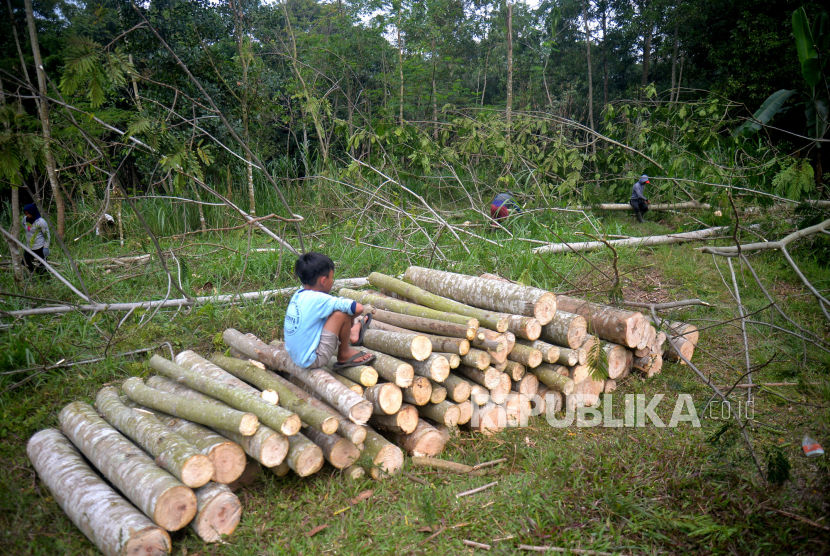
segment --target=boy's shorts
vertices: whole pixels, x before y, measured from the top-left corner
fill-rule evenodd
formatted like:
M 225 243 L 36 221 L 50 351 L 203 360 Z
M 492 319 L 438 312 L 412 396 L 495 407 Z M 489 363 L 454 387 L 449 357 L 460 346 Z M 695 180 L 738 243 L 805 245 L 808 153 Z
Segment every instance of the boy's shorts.
M 329 362 L 332 356 L 336 354 L 339 343 L 339 339 L 337 335 L 330 331 L 323 329 L 321 333 L 320 341 L 315 351 L 317 358 L 311 366 L 313 369 L 325 367 Z

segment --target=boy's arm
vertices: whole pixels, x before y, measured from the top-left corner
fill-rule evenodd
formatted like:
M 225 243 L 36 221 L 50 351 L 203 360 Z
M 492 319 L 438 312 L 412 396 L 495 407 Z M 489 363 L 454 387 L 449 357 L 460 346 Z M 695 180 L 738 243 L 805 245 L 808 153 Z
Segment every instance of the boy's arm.
M 340 311 L 350 315 L 357 315 L 357 302 L 347 298 L 335 297 L 328 294 L 320 293 L 314 297 L 316 302 L 315 312 L 319 318 L 326 318 L 335 311 Z

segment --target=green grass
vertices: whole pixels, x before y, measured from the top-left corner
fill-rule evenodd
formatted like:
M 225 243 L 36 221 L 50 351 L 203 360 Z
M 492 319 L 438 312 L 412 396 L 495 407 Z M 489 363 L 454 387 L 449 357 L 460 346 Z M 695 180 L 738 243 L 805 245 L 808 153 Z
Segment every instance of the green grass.
M 346 480 L 328 467 L 311 478 L 278 478 L 266 471 L 258 482 L 238 492 L 244 508 L 242 523 L 226 545 L 207 546 L 188 531 L 174 533 L 174 554 L 456 554 L 471 551 L 461 539 L 493 544 L 493 554 L 514 554 L 519 544 L 549 545 L 624 553 L 792 554 L 828 552 L 827 532 L 773 511 L 778 508 L 826 524 L 829 490 L 827 457 L 809 461 L 801 455 L 800 438 L 807 432 L 830 449 L 827 388 L 807 384 L 827 381 L 829 358 L 809 345 L 805 365 L 800 341 L 761 326 L 749 326 L 753 364 L 770 363 L 756 373 L 755 382 L 796 381 L 804 385 L 758 392 L 750 433 L 759 457 L 778 446 L 792 465 L 790 481 L 771 487 L 760 481 L 738 432 L 721 419 L 702 418 L 702 428 L 553 428 L 537 417 L 528 428 L 507 430 L 490 438 L 464 433 L 451 441 L 441 458 L 472 464 L 504 457 L 508 460 L 486 477 L 465 478 L 406 467 L 431 485 L 426 487 L 401 476 L 382 482 Z M 579 290 L 598 301 L 607 301 L 612 258 L 607 250 L 584 255 L 533 255 L 532 244 L 474 228 L 483 237 L 503 242 L 501 249 L 481 240 L 467 239 L 468 254 L 448 232 L 441 236 L 442 261 L 411 228 L 396 228 L 391 218 L 358 221 L 319 209 L 307 211 L 306 248 L 324 251 L 336 260 L 338 277 L 364 276 L 373 271 L 395 274 L 416 263 L 466 273 L 492 272 L 556 291 Z M 0 545 L 7 554 L 95 554 L 95 549 L 65 517 L 35 475 L 25 456 L 25 440 L 39 429 L 57 426 L 57 412 L 73 399 L 91 402 L 101 385 L 147 374 L 140 357 L 118 358 L 43 373 L 0 398 Z M 115 331 L 124 314 L 68 315 L 24 319 L 0 331 L 0 371 L 100 356 L 109 342 L 109 354 L 170 342 L 175 350 L 190 348 L 205 354 L 221 345 L 220 333 L 229 326 L 270 340 L 281 335 L 285 300 L 160 312 L 142 328 L 136 312 Z M 700 297 L 714 306 L 677 310 L 673 316 L 705 327 L 735 317 L 735 306 L 711 258 L 688 245 L 618 251 L 623 295 L 656 301 Z M 293 257 L 285 253 L 251 253 L 242 278 L 248 237 L 243 231 L 161 240 L 165 250 L 177 249 L 184 289 L 195 296 L 292 286 Z M 828 333 L 811 296 L 775 252 L 750 259 L 770 291 L 795 320 L 826 338 Z M 80 267 L 90 292 L 106 287 L 102 301 L 159 299 L 167 289 L 167 279 L 156 263 L 106 273 L 98 267 Z M 667 363 L 661 375 L 649 380 L 632 376 L 612 396 L 616 416 L 623 412 L 624 394 L 666 394 L 657 412 L 668 422 L 676 394 L 689 393 L 700 407 L 711 395 L 688 367 Z M 733 323 L 704 330 L 693 362 L 719 384 L 731 383 L 745 371 L 740 330 Z M 514 222 L 513 236 L 546 241 L 584 241 L 593 228 L 579 216 L 550 212 Z M 598 222 L 605 234 L 642 235 L 700 227 L 685 215 L 654 217 L 641 227 L 628 215 L 602 214 Z M 77 259 L 150 252 L 150 244 L 130 217 L 126 247 L 87 236 L 71 246 Z M 54 299 L 72 299 L 56 281 L 31 279 L 19 289 L 6 271 L 0 273 L 1 291 Z M 169 202 L 143 201 L 155 231 L 165 237 L 184 230 Z M 792 251 L 819 289 L 826 289 L 830 273 L 807 248 Z M 744 303 L 751 313 L 768 304 L 745 269 L 739 275 Z M 764 220 L 759 233 L 774 239 L 786 233 L 787 223 Z M 482 493 L 458 499 L 454 494 L 495 480 L 500 484 Z M 30 307 L 32 300 L 2 296 L 2 310 Z M 0 391 L 27 377 L 26 373 L 0 375 Z M 481 223 L 471 211 L 453 214 L 454 222 Z M 277 211 L 278 205 L 263 192 L 261 214 Z M 260 234 L 253 234 L 252 247 L 278 247 Z M 369 488 L 372 497 L 351 507 L 348 501 Z M 407 254 L 364 245 L 403 249 L 405 239 L 415 247 Z M 224 216 L 218 211 L 208 213 L 212 225 L 221 225 Z M 330 526 L 310 538 L 304 534 L 320 524 Z M 74 222 L 68 237 L 90 224 Z M 426 526 L 442 531 L 427 542 Z M 297 193 L 291 202 L 314 204 Z M 198 217 L 189 216 L 188 229 L 198 227 Z M 360 244 L 343 240 L 356 231 Z M 719 261 L 721 273 L 729 280 L 725 261 Z M 769 323 L 769 309 L 755 319 Z M 295 243 L 291 227 L 281 232 Z

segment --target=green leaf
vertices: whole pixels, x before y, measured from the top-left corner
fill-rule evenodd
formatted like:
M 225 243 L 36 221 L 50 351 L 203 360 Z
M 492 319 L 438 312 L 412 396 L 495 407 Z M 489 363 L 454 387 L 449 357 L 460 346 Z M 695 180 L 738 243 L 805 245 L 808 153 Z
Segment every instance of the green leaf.
M 790 96 L 796 92 L 793 90 L 781 89 L 768 97 L 757 111 L 753 114 L 753 118 L 745 122 L 734 131 L 732 135 L 737 136 L 744 134 L 750 135 L 758 131 L 761 127 L 769 122 L 780 110 L 783 105 Z
M 792 19 L 793 30 L 796 40 L 796 45 L 798 54 L 802 69 L 802 76 L 811 88 L 816 86 L 821 78 L 821 71 L 818 54 L 805 9 L 802 7 L 793 12 Z
M 808 129 L 808 135 L 814 139 L 822 139 L 826 133 L 828 126 L 828 120 L 829 114 L 827 101 L 823 99 L 811 99 L 806 103 L 805 115 L 807 119 Z

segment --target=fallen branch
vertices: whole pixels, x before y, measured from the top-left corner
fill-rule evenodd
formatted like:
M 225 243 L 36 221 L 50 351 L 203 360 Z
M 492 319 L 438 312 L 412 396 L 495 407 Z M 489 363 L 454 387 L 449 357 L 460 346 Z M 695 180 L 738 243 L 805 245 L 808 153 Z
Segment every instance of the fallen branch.
M 652 204 L 648 206 L 649 210 L 656 211 L 679 210 L 711 210 L 711 205 L 707 203 L 699 203 L 691 202 Z M 632 205 L 625 203 L 607 203 L 590 206 L 575 207 L 574 210 L 599 210 L 622 211 L 629 211 L 633 210 Z
M 477 488 L 466 491 L 456 494 L 456 498 L 459 498 L 481 492 L 485 490 L 498 484 L 498 480 L 493 482 Z
M 710 304 L 699 299 L 695 298 L 696 299 L 690 299 L 671 302 L 651 304 L 651 303 L 627 301 L 623 300 L 620 304 L 627 306 L 638 307 L 658 310 L 675 308 L 687 306 L 698 305 L 709 307 L 711 307 Z
M 593 251 L 609 245 L 628 247 L 642 247 L 680 243 L 705 239 L 727 230 L 729 226 L 719 226 L 696 231 L 677 234 L 654 236 L 616 240 L 606 242 L 598 241 L 594 242 L 562 243 L 549 244 L 533 249 L 533 253 L 550 253 L 555 254 L 582 251 Z
M 539 552 L 546 552 L 569 553 L 590 556 L 617 556 L 613 553 L 585 549 L 565 548 L 550 546 L 536 546 L 519 544 L 518 549 Z

